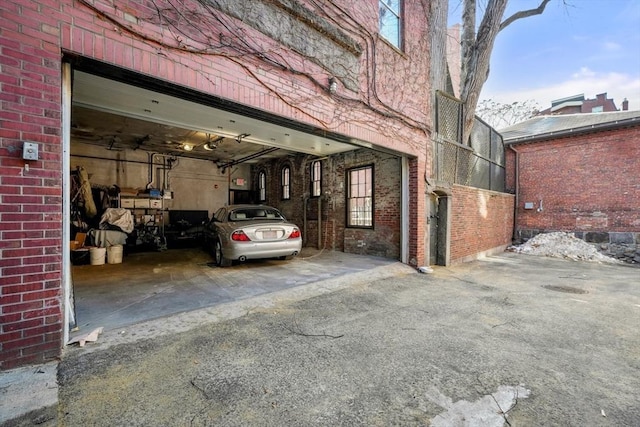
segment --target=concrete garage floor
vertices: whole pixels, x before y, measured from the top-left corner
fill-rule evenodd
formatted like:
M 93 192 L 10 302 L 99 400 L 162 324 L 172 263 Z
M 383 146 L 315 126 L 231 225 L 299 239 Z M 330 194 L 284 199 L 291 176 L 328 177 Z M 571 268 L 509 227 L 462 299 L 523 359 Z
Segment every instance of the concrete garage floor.
M 174 249 L 161 252 L 139 252 L 126 255 L 122 264 L 88 265 L 78 265 L 72 267 L 78 330 L 71 332 L 72 338 L 102 326 L 105 331 L 124 328 L 143 321 L 253 297 L 311 283 L 339 277 L 397 263 L 393 260 L 305 248 L 299 256 L 290 261 L 270 260 L 253 260 L 226 268 L 216 267 L 211 255 L 200 248 Z

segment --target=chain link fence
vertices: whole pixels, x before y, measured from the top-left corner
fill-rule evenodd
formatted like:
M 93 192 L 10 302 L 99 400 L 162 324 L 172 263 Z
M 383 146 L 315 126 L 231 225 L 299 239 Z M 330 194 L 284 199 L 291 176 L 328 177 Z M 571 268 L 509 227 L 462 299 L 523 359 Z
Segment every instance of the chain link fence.
M 501 192 L 505 192 L 505 168 L 504 145 L 501 135 L 476 116 L 468 145 L 462 143 L 462 102 L 444 93 L 438 92 L 436 98 L 436 128 L 434 166 L 434 173 L 437 181 L 474 187 Z

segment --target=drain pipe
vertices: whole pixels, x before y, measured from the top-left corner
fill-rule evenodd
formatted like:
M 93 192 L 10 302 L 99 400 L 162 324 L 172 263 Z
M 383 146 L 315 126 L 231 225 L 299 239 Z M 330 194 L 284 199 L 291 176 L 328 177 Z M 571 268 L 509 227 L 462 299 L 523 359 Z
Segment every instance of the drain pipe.
M 318 244 L 317 248 L 320 249 L 322 248 L 322 227 L 321 229 L 322 221 L 321 217 L 322 215 L 322 197 L 318 197 L 318 221 L 317 219 L 318 227 Z
M 308 199 L 308 195 L 305 193 L 303 196 L 303 244 L 306 246 L 308 242 L 307 229 L 307 217 Z
M 509 145 L 509 148 L 513 151 L 515 155 L 514 164 L 514 169 L 515 191 L 515 203 L 513 215 L 513 231 L 512 238 L 514 241 L 517 240 L 518 235 L 517 228 L 518 230 L 517 214 L 519 203 L 519 158 L 520 160 L 519 152 L 515 149 L 513 145 Z
M 155 153 L 147 153 L 148 155 L 148 182 L 146 186 L 146 190 L 152 188 L 153 184 L 153 160 Z

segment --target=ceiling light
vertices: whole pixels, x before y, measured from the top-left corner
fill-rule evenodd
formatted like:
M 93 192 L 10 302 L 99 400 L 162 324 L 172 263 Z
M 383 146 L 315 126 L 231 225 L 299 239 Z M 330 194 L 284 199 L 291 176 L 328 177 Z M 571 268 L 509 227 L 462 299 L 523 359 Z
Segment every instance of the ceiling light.
M 189 144 L 184 143 L 182 148 L 186 151 L 191 151 L 193 150 L 193 146 Z
M 207 140 L 203 147 L 206 151 L 211 151 L 217 148 L 218 144 L 222 142 L 224 138 L 223 136 L 219 136 L 215 139 L 211 141 L 211 136 L 210 134 L 206 134 Z

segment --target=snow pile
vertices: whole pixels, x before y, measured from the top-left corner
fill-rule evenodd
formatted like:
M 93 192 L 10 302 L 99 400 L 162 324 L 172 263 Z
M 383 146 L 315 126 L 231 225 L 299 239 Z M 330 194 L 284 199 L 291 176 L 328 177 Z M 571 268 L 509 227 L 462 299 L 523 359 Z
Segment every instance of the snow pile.
M 509 250 L 519 253 L 560 258 L 566 258 L 575 260 L 610 263 L 620 263 L 616 259 L 606 256 L 597 251 L 595 247 L 574 236 L 573 234 L 564 232 L 551 232 L 537 235 L 523 244 L 518 246 L 511 246 Z

